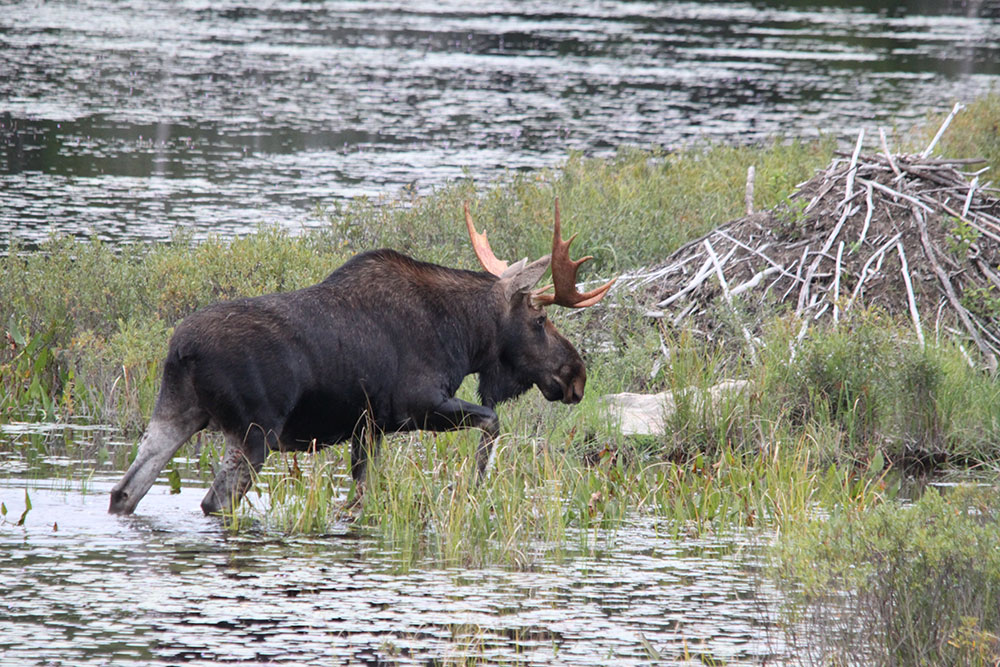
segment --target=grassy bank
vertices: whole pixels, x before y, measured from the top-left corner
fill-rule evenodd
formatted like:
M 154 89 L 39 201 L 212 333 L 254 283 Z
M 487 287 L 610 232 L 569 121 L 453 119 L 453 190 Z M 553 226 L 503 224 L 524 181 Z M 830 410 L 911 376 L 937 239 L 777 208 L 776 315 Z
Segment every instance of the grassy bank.
M 763 323 L 759 359 L 744 356 L 737 321 L 727 344 L 710 344 L 645 317 L 627 290 L 617 290 L 601 306 L 582 312 L 552 312 L 554 323 L 581 348 L 588 365 L 588 394 L 577 408 L 547 403 L 535 391 L 501 408 L 502 433 L 492 474 L 482 485 L 471 485 L 476 433 L 390 437 L 355 519 L 400 552 L 403 565 L 428 558 L 447 565 L 502 563 L 521 568 L 591 543 L 595 527 L 613 528 L 626 514 L 666 517 L 677 536 L 768 526 L 784 537 L 783 577 L 802 583 L 808 601 L 825 600 L 831 586 L 865 592 L 864 582 L 886 579 L 878 569 L 864 581 L 836 574 L 847 559 L 872 557 L 867 533 L 835 552 L 820 550 L 843 517 L 880 517 L 907 475 L 972 469 L 993 479 L 1000 468 L 1000 391 L 995 379 L 970 366 L 959 342 L 944 338 L 920 346 L 909 322 L 896 322 L 877 311 L 853 310 L 850 318 L 797 342 L 798 321 L 778 313 Z M 115 247 L 89 241 L 54 239 L 35 252 L 21 253 L 16 245 L 0 261 L 0 324 L 6 338 L 0 356 L 0 423 L 18 420 L 112 423 L 134 441 L 151 411 L 169 332 L 185 314 L 220 299 L 294 289 L 320 280 L 355 252 L 383 245 L 451 266 L 475 268 L 462 223 L 462 202 L 472 200 L 474 215 L 501 257 L 539 256 L 549 250 L 553 197 L 560 197 L 566 234 L 580 232 L 579 251 L 595 254 L 581 278 L 609 277 L 655 265 L 683 243 L 742 213 L 747 167 L 756 166 L 755 208 L 774 207 L 832 156 L 836 143 L 829 140 L 746 147 L 710 146 L 677 153 L 622 149 L 612 160 L 572 155 L 560 169 L 513 175 L 498 183 L 456 182 L 429 195 L 385 202 L 358 200 L 320 212 L 326 227 L 297 236 L 267 228 L 245 238 L 191 243 L 183 235 L 157 246 Z M 273 456 L 257 483 L 261 500 L 229 517 L 232 525 L 263 524 L 275 530 L 323 532 L 346 517 L 342 502 L 350 495 L 345 446 L 308 456 Z M 599 397 L 619 391 L 703 390 L 732 377 L 748 380 L 748 389 L 713 407 L 687 394 L 668 421 L 667 435 L 627 438 L 618 434 Z M 977 102 L 956 119 L 941 148 L 953 157 L 985 157 L 1000 171 L 1000 96 Z M 186 483 L 206 480 L 220 443 L 211 437 L 186 446 L 169 469 Z M 930 651 L 979 637 L 979 648 L 996 630 L 996 619 L 970 608 Z M 0 444 L 13 456 L 42 459 L 58 441 L 14 437 Z M 128 447 L 86 448 L 87 460 L 123 471 L 128 462 Z M 892 140 L 909 151 L 923 146 L 941 119 Z M 807 567 L 795 567 L 795 552 L 835 573 L 818 583 L 806 580 Z M 868 600 L 892 606 L 893 588 L 877 588 Z M 816 523 L 817 507 L 837 521 Z M 930 517 L 941 505 L 914 508 Z M 960 577 L 960 566 L 943 570 Z
M 561 169 L 514 176 L 507 182 L 482 185 L 469 181 L 456 182 L 426 197 L 394 202 L 355 201 L 320 213 L 329 225 L 297 237 L 272 228 L 244 238 L 191 244 L 182 236 L 160 246 L 122 247 L 70 239 L 54 239 L 36 252 L 22 253 L 15 244 L 0 263 L 0 318 L 8 340 L 2 358 L 0 419 L 75 417 L 140 429 L 155 392 L 157 367 L 170 330 L 183 316 L 216 300 L 298 288 L 319 281 L 356 251 L 389 246 L 426 260 L 464 268 L 477 268 L 462 223 L 462 202 L 474 200 L 474 216 L 488 232 L 500 256 L 539 256 L 549 251 L 553 197 L 561 197 L 566 230 L 582 234 L 579 244 L 596 257 L 582 272 L 582 278 L 619 273 L 661 260 L 692 235 L 698 235 L 739 212 L 747 166 L 757 164 L 762 186 L 757 189 L 758 206 L 769 206 L 786 196 L 798 177 L 827 161 L 833 143 L 778 143 L 761 148 L 709 147 L 677 155 L 624 149 L 611 161 L 572 156 Z
M 1000 496 L 994 487 L 959 486 L 929 489 L 910 505 L 880 504 L 862 512 L 839 504 L 824 520 L 811 519 L 792 526 L 779 543 L 775 556 L 777 578 L 789 584 L 786 612 L 802 646 L 808 647 L 810 661 L 820 664 L 996 665 L 1000 657 Z
M 0 261 L 0 323 L 6 336 L 0 356 L 0 420 L 81 421 L 116 425 L 133 438 L 141 431 L 157 391 L 160 364 L 172 327 L 188 313 L 216 300 L 298 288 L 318 281 L 355 252 L 384 245 L 446 265 L 475 268 L 462 223 L 462 202 L 472 200 L 474 215 L 502 257 L 539 256 L 549 249 L 553 197 L 560 196 L 567 233 L 580 232 L 579 251 L 596 255 L 584 268 L 582 279 L 619 275 L 661 262 L 679 245 L 742 213 L 746 169 L 756 166 L 755 207 L 775 207 L 803 180 L 830 161 L 835 141 L 813 142 L 777 142 L 762 146 L 708 146 L 677 153 L 623 149 L 611 160 L 571 155 L 560 169 L 513 175 L 499 183 L 455 182 L 427 196 L 384 202 L 357 200 L 318 213 L 328 225 L 297 236 L 268 227 L 244 238 L 193 243 L 181 235 L 167 244 L 123 247 L 70 239 L 54 239 L 35 252 L 20 252 L 16 244 Z M 958 350 L 945 340 L 925 350 L 908 343 L 910 330 L 871 311 L 833 330 L 811 334 L 794 364 L 787 353 L 795 323 L 779 315 L 764 324 L 765 358 L 753 365 L 742 355 L 737 323 L 733 322 L 733 345 L 712 347 L 642 316 L 628 290 L 617 290 L 601 307 L 581 312 L 553 312 L 553 319 L 586 355 L 591 379 L 586 403 L 576 412 L 546 405 L 532 394 L 504 411 L 505 429 L 529 438 L 557 438 L 579 454 L 589 448 L 627 451 L 630 464 L 659 460 L 681 461 L 729 447 L 756 452 L 779 434 L 793 451 L 810 444 L 812 465 L 865 463 L 876 452 L 895 463 L 933 468 L 942 463 L 992 463 L 997 395 L 993 381 L 966 367 Z M 601 393 L 706 387 L 730 377 L 751 379 L 754 389 L 724 416 L 681 406 L 668 437 L 637 442 L 614 436 L 595 400 Z M 981 99 L 955 119 L 941 146 L 957 157 L 983 156 L 1000 169 L 1000 96 Z M 909 151 L 923 145 L 941 120 L 936 118 L 891 142 Z

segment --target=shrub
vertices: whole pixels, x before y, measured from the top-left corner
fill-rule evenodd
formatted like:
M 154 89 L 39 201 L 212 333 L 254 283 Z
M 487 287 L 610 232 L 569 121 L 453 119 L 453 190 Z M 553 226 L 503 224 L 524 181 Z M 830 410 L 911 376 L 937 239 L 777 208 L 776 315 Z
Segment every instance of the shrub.
M 825 518 L 815 518 L 797 527 L 789 525 L 776 550 L 776 573 L 789 594 L 790 606 L 786 609 L 790 633 L 817 652 L 812 657 L 825 664 L 994 665 L 1000 658 L 1000 509 L 1000 496 L 991 488 L 968 486 L 942 491 L 931 488 L 909 507 L 887 502 L 865 513 L 851 507 L 840 507 Z

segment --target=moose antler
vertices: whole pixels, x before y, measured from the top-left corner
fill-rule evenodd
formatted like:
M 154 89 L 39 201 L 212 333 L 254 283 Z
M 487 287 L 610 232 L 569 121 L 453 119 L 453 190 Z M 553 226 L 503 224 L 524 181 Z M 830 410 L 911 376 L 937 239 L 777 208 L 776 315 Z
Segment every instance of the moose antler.
M 555 202 L 555 214 L 551 265 L 553 285 L 537 290 L 533 296 L 536 302 L 541 305 L 548 305 L 552 304 L 570 307 L 580 308 L 594 305 L 602 299 L 614 283 L 615 278 L 595 289 L 584 293 L 578 291 L 576 285 L 576 277 L 579 266 L 594 257 L 587 256 L 575 261 L 569 258 L 569 247 L 575 238 L 575 233 L 569 240 L 563 241 L 561 233 L 559 198 Z M 543 293 L 554 287 L 554 294 Z
M 476 231 L 472 218 L 468 201 L 464 202 L 464 210 L 467 227 L 474 250 L 479 261 L 484 270 L 499 277 L 508 267 L 508 263 L 497 258 L 493 252 L 487 239 L 485 232 L 481 233 Z
M 603 298 L 614 283 L 615 278 L 597 289 L 581 294 L 576 287 L 576 276 L 579 266 L 593 257 L 587 256 L 575 261 L 569 258 L 569 247 L 575 238 L 575 234 L 567 241 L 562 240 L 561 233 L 559 201 L 555 200 L 555 215 L 551 264 L 553 285 L 534 291 L 532 297 L 535 303 L 542 306 L 554 304 L 569 307 L 581 308 L 596 304 Z M 464 209 L 467 227 L 473 247 L 481 265 L 486 271 L 499 277 L 509 268 L 508 263 L 496 257 L 490 246 L 485 233 L 476 232 L 468 202 L 464 202 Z M 554 288 L 554 294 L 545 293 Z

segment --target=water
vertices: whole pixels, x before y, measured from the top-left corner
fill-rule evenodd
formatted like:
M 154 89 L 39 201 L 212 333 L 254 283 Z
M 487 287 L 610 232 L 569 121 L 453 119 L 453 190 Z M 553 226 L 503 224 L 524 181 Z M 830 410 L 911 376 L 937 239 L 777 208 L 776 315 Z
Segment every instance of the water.
M 570 149 L 601 156 L 622 144 L 677 146 L 707 138 L 746 143 L 774 135 L 856 134 L 858 127 L 906 123 L 991 90 L 1000 75 L 1000 4 L 997 0 L 812 2 L 804 1 L 711 2 L 505 1 L 482 4 L 450 1 L 266 2 L 69 1 L 5 3 L 0 20 L 0 247 L 14 237 L 31 243 L 57 232 L 121 242 L 167 238 L 177 228 L 226 236 L 245 233 L 261 222 L 296 228 L 322 224 L 312 213 L 316 206 L 359 195 L 394 196 L 404 185 L 422 192 L 464 175 L 490 180 L 508 171 L 560 164 Z
M 559 164 L 570 149 L 605 155 L 621 144 L 678 146 L 705 138 L 744 142 L 775 135 L 855 134 L 859 126 L 904 124 L 990 90 L 1000 78 L 1000 9 L 996 2 L 496 2 L 488 4 L 439 2 L 126 2 L 6 2 L 0 11 L 0 247 L 14 237 L 33 243 L 55 232 L 123 242 L 166 239 L 176 229 L 236 236 L 265 221 L 297 229 L 322 223 L 310 215 L 316 205 L 359 195 L 392 196 L 404 186 L 423 192 L 458 177 L 497 178 L 507 171 Z M 119 475 L 91 458 L 113 434 L 99 430 L 68 434 L 6 425 L 0 434 L 0 500 L 9 511 L 0 525 L 0 665 L 209 664 L 424 664 L 471 655 L 497 664 L 647 664 L 653 650 L 674 661 L 701 654 L 732 664 L 752 664 L 787 652 L 770 621 L 775 592 L 757 589 L 755 545 L 729 541 L 673 541 L 646 519 L 625 525 L 605 552 L 572 554 L 529 571 L 440 569 L 425 563 L 399 574 L 396 556 L 350 525 L 326 537 L 286 538 L 252 530 L 231 536 L 197 508 L 204 489 L 155 486 L 133 518 L 107 515 L 108 490 Z M 65 454 L 14 455 L 15 437 L 66 438 Z M 78 461 L 105 471 L 81 480 Z M 33 506 L 18 527 L 28 490 Z
M 81 487 L 79 482 L 0 479 L 0 499 L 9 511 L 0 533 L 0 665 L 125 665 L 166 664 L 425 665 L 470 658 L 486 664 L 559 665 L 649 664 L 653 650 L 672 662 L 704 656 L 730 664 L 759 664 L 786 650 L 770 618 L 777 595 L 757 588 L 753 572 L 756 549 L 732 540 L 674 541 L 657 532 L 651 519 L 624 526 L 609 551 L 578 555 L 528 571 L 422 568 L 400 573 L 393 555 L 351 526 L 327 536 L 290 538 L 256 532 L 226 533 L 217 520 L 204 517 L 197 506 L 205 489 L 187 488 L 172 496 L 165 485 L 155 485 L 133 517 L 114 517 L 105 513 L 112 479 L 99 476 Z M 23 526 L 14 525 L 25 507 L 25 489 L 32 503 Z

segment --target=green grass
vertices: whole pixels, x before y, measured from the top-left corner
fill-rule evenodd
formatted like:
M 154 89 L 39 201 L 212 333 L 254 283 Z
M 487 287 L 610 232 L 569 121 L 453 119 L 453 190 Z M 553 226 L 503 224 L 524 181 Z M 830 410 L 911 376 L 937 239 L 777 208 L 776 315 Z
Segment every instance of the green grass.
M 967 485 L 943 490 L 930 489 L 911 505 L 880 504 L 863 512 L 848 505 L 837 505 L 829 515 L 788 526 L 775 552 L 776 578 L 787 586 L 789 623 L 813 649 L 816 662 L 842 664 L 872 664 L 995 665 L 1000 658 L 1000 499 L 996 489 Z
M 258 479 L 255 501 L 241 505 L 228 520 L 234 530 L 250 524 L 279 533 L 342 531 L 351 523 L 380 538 L 388 551 L 396 554 L 401 570 L 429 561 L 447 567 L 479 567 L 497 564 L 524 569 L 602 546 L 627 516 L 666 517 L 669 532 L 677 538 L 723 533 L 804 520 L 817 505 L 834 506 L 843 502 L 865 507 L 888 498 L 884 461 L 818 466 L 804 438 L 783 427 L 761 432 L 753 443 L 718 441 L 712 453 L 696 454 L 688 460 L 664 460 L 652 443 L 614 442 L 609 435 L 583 434 L 566 419 L 549 428 L 522 413 L 549 410 L 530 398 L 518 404 L 508 419 L 519 425 L 538 423 L 527 432 L 514 426 L 498 442 L 493 472 L 481 483 L 474 482 L 475 433 L 422 434 L 387 438 L 378 465 L 372 467 L 363 503 L 355 509 L 347 502 L 352 496 L 345 447 L 328 449 L 314 457 L 275 455 Z M 717 414 L 700 416 L 709 431 L 723 434 L 736 406 Z M 581 417 L 604 423 L 593 406 L 594 414 Z
M 988 664 L 997 657 L 995 497 L 933 494 L 904 510 L 897 501 L 907 476 L 946 472 L 975 473 L 995 482 L 1000 466 L 1000 390 L 995 378 L 970 367 L 957 341 L 943 339 L 921 347 L 908 324 L 857 309 L 834 329 L 817 326 L 799 343 L 799 321 L 778 313 L 764 320 L 757 361 L 747 358 L 737 324 L 720 344 L 669 330 L 635 309 L 628 291 L 619 290 L 598 307 L 580 312 L 552 309 L 553 322 L 579 347 L 588 365 L 587 395 L 578 407 L 547 403 L 535 390 L 500 408 L 501 430 L 492 473 L 479 484 L 472 481 L 477 432 L 388 436 L 361 503 L 354 506 L 345 444 L 313 454 L 272 455 L 246 502 L 226 519 L 231 530 L 254 526 L 281 534 L 368 531 L 396 556 L 401 569 L 431 562 L 444 566 L 533 568 L 551 560 L 600 551 L 626 518 L 651 518 L 674 538 L 764 529 L 779 537 L 774 573 L 789 584 L 789 627 L 831 634 L 829 660 L 862 661 Z M 425 197 L 396 201 L 358 200 L 317 212 L 325 226 L 297 237 L 269 227 L 243 238 L 193 243 L 183 235 L 161 245 L 114 247 L 95 241 L 53 239 L 32 253 L 13 247 L 0 261 L 0 424 L 17 420 L 111 424 L 134 443 L 152 408 L 167 342 L 174 326 L 191 311 L 220 299 L 294 289 L 319 281 L 354 253 L 383 245 L 450 266 L 476 268 L 463 226 L 462 203 L 469 199 L 479 228 L 487 230 L 497 255 L 512 259 L 549 252 L 553 199 L 560 198 L 566 235 L 579 232 L 575 254 L 594 254 L 581 278 L 605 278 L 660 263 L 679 245 L 742 213 L 746 169 L 756 166 L 756 208 L 776 206 L 802 181 L 830 162 L 833 140 L 742 147 L 704 146 L 677 153 L 623 149 L 610 160 L 571 155 L 559 169 L 512 174 L 496 183 L 454 182 Z M 1 457 L 21 461 L 36 475 L 83 475 L 87 466 L 122 471 L 131 455 L 129 446 L 29 433 L 0 439 Z M 662 436 L 625 437 L 617 432 L 599 397 L 609 392 L 686 391 Z M 1000 97 L 992 94 L 959 115 L 939 149 L 957 157 L 984 157 L 1000 171 Z M 185 446 L 168 468 L 175 483 L 205 485 L 222 449 L 219 437 L 207 436 Z M 733 378 L 748 380 L 749 389 L 713 407 L 696 399 L 696 392 Z M 920 150 L 942 119 L 894 139 L 909 150 Z M 46 463 L 54 456 L 77 458 L 81 464 L 57 471 Z M 24 508 L 10 508 L 2 521 L 16 521 Z M 829 625 L 841 618 L 856 618 L 861 625 Z M 473 399 L 471 379 L 461 393 Z
M 603 552 L 625 519 L 649 517 L 675 538 L 764 529 L 778 537 L 772 572 L 787 588 L 789 632 L 813 633 L 821 663 L 994 664 L 998 656 L 996 490 L 929 494 L 900 509 L 907 477 L 947 472 L 978 475 L 995 483 L 1000 467 L 1000 388 L 994 378 L 969 366 L 958 341 L 943 339 L 921 347 L 907 322 L 895 322 L 879 312 L 856 310 L 836 327 L 815 327 L 798 342 L 799 321 L 778 313 L 764 320 L 757 360 L 747 358 L 736 321 L 720 344 L 669 330 L 632 307 L 631 295 L 619 289 L 600 306 L 580 312 L 552 309 L 553 322 L 578 346 L 588 365 L 587 396 L 575 408 L 546 402 L 536 391 L 500 407 L 501 431 L 491 475 L 475 484 L 473 471 L 477 432 L 388 436 L 360 503 L 350 481 L 346 444 L 309 454 L 271 456 L 249 497 L 225 522 L 232 531 L 255 527 L 283 534 L 364 531 L 377 537 L 403 569 L 430 562 L 451 567 L 503 566 L 526 569 L 576 554 Z M 326 225 L 297 237 L 269 227 L 243 238 L 193 243 L 183 234 L 161 245 L 113 247 L 99 242 L 54 238 L 32 253 L 14 246 L 0 261 L 0 424 L 16 420 L 110 424 L 134 444 L 153 406 L 165 347 L 174 326 L 193 310 L 220 299 L 293 289 L 317 282 L 356 252 L 383 245 L 450 266 L 476 268 L 463 228 L 462 203 L 468 200 L 498 255 L 511 259 L 548 253 L 554 197 L 560 198 L 566 235 L 579 232 L 575 254 L 594 254 L 581 278 L 605 278 L 660 263 L 678 246 L 743 213 L 746 169 L 756 166 L 756 208 L 774 207 L 832 156 L 833 140 L 738 147 L 707 145 L 676 153 L 623 148 L 610 160 L 571 155 L 560 168 L 511 175 L 494 183 L 459 180 L 423 197 L 383 202 L 361 199 L 316 212 Z M 89 478 L 88 468 L 122 471 L 134 452 L 105 438 L 28 432 L 0 438 L 0 457 L 16 460 L 33 475 Z M 663 436 L 622 437 L 599 398 L 610 392 L 666 390 L 683 394 Z M 957 117 L 938 150 L 956 157 L 984 157 L 1000 171 L 1000 96 L 990 94 Z M 208 435 L 184 446 L 167 470 L 172 484 L 205 485 L 221 452 L 221 439 Z M 697 393 L 733 377 L 749 381 L 749 389 L 713 407 L 696 399 Z M 920 151 L 943 119 L 934 116 L 923 126 L 892 138 L 903 150 Z M 0 522 L 15 523 L 25 508 L 8 507 Z M 76 466 L 52 467 L 53 456 L 79 460 Z M 465 399 L 475 397 L 471 378 L 461 390 Z
M 965 109 L 956 115 L 934 152 L 939 154 L 963 158 L 982 158 L 986 160 L 985 165 L 975 165 L 970 171 L 978 170 L 982 166 L 990 165 L 990 170 L 980 180 L 990 180 L 996 182 L 997 172 L 1000 167 L 1000 93 L 993 92 L 968 104 Z M 944 119 L 945 114 L 939 114 L 928 118 L 926 122 L 904 137 L 900 144 L 907 150 L 917 152 L 924 149 L 934 135 Z
M 404 202 L 377 202 L 361 199 L 316 213 L 329 223 L 322 229 L 296 236 L 268 227 L 246 237 L 193 244 L 182 234 L 166 245 L 113 247 L 97 241 L 54 238 L 35 252 L 23 252 L 15 245 L 0 261 L 0 324 L 8 335 L 0 360 L 0 419 L 83 417 L 137 431 L 150 411 L 157 387 L 158 366 L 172 327 L 189 312 L 220 299 L 294 289 L 319 281 L 354 253 L 375 247 L 393 247 L 422 259 L 465 268 L 477 268 L 464 231 L 462 204 L 470 199 L 479 227 L 487 229 L 498 255 L 513 258 L 543 255 L 550 249 L 554 197 L 561 197 L 565 234 L 581 233 L 576 251 L 596 256 L 581 272 L 581 279 L 610 275 L 662 260 L 682 242 L 739 213 L 747 165 L 758 164 L 758 206 L 770 206 L 788 194 L 800 175 L 826 162 L 833 144 L 774 143 L 760 148 L 712 146 L 675 154 L 624 149 L 611 161 L 571 156 L 561 169 L 514 175 L 508 180 L 483 186 L 468 180 L 447 185 L 431 195 Z

